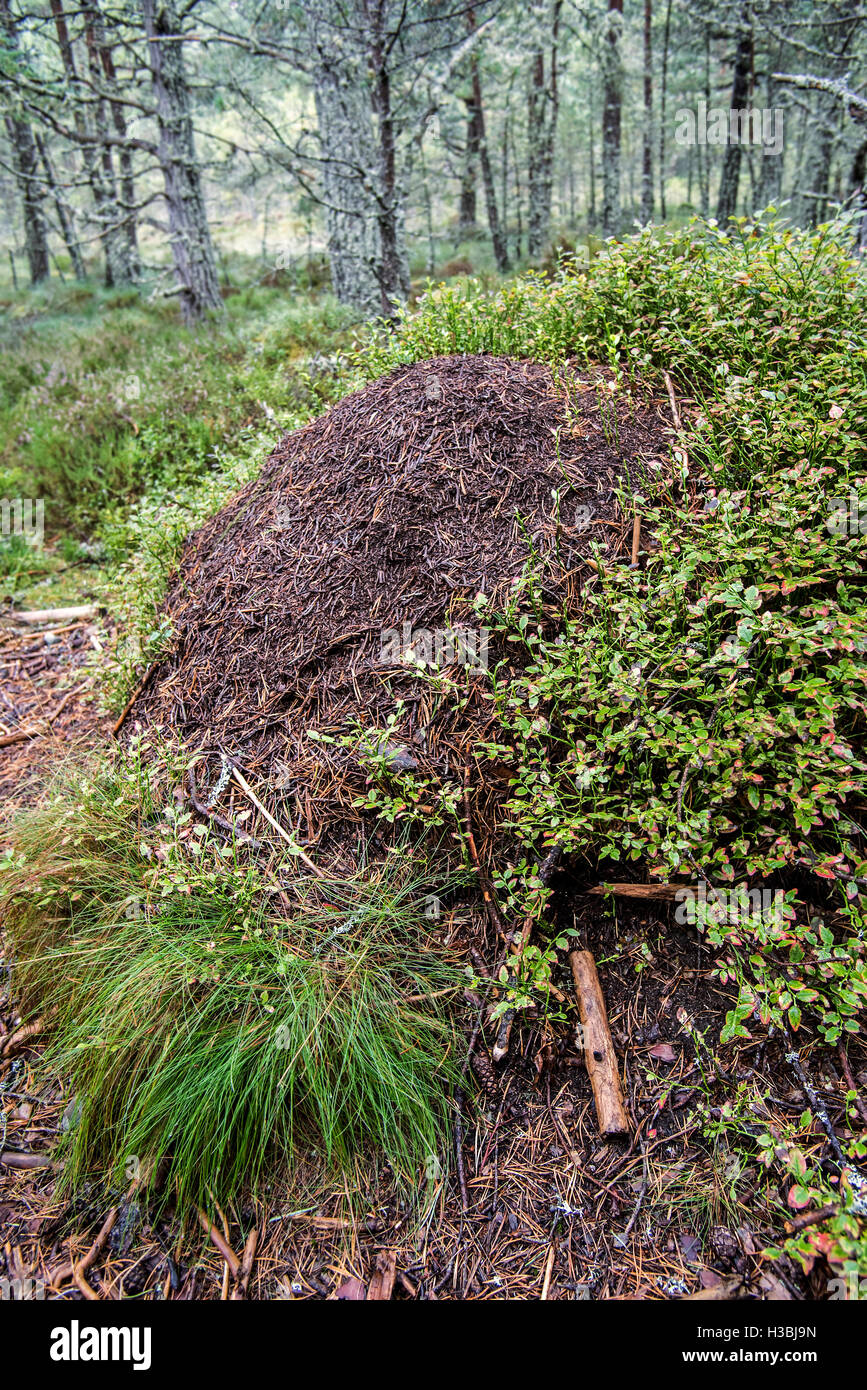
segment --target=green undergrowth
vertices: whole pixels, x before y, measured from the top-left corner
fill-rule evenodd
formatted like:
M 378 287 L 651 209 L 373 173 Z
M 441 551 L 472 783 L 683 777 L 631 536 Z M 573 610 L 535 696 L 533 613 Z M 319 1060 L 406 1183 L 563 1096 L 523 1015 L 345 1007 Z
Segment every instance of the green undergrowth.
M 496 733 L 475 752 L 511 773 L 502 829 L 514 847 L 495 882 L 508 910 L 543 917 L 545 898 L 537 865 L 554 844 L 600 877 L 644 877 L 691 887 L 685 916 L 715 949 L 716 974 L 736 994 L 722 1041 L 791 1031 L 795 1047 L 862 1033 L 867 985 L 865 942 L 867 748 L 867 598 L 863 560 L 867 518 L 867 276 L 851 255 L 852 229 L 846 221 L 807 233 L 743 222 L 728 231 L 702 224 L 663 235 L 649 232 L 608 248 L 588 273 L 565 264 L 552 283 L 533 275 L 499 291 L 433 288 L 416 314 L 370 348 L 375 369 L 443 353 L 486 351 L 580 365 L 602 359 L 615 370 L 615 392 L 640 389 L 668 372 L 692 404 L 669 467 L 620 499 L 626 517 L 637 511 L 654 544 L 638 572 L 595 551 L 600 573 L 585 584 L 581 609 L 553 620 L 542 571 L 532 565 L 506 611 L 479 610 L 502 655 L 483 676 L 428 672 L 440 700 L 464 699 L 467 678 L 490 703 Z M 841 1215 L 786 1244 L 806 1266 L 821 1252 L 851 1272 L 861 1258 L 864 1202 L 857 1171 L 842 1203 L 822 1166 L 802 1160 L 795 1131 L 770 1149 L 781 1162 L 795 1209 L 834 1200 Z M 460 827 L 459 789 L 447 779 L 424 786 L 425 816 L 412 778 L 371 757 L 374 784 L 366 803 L 393 822 Z M 500 980 L 516 1007 L 544 1002 L 562 941 L 548 941 L 542 928 L 534 952 Z M 577 500 L 564 487 L 558 500 L 566 538 Z M 848 1159 L 863 1160 L 862 1140 L 850 1141 Z
M 724 1040 L 790 1035 L 796 1049 L 860 1034 L 867 988 L 864 938 L 867 625 L 862 549 L 867 528 L 867 278 L 851 254 L 852 226 L 845 221 L 802 233 L 772 220 L 721 227 L 700 223 L 608 244 L 587 270 L 570 261 L 490 290 L 475 282 L 431 287 L 395 327 L 366 330 L 348 358 L 303 368 L 306 395 L 280 398 L 280 427 L 302 423 L 336 397 L 396 366 L 444 354 L 488 352 L 547 362 L 557 373 L 601 362 L 612 369 L 614 393 L 653 390 L 667 414 L 664 372 L 684 399 L 684 427 L 663 469 L 632 468 L 637 490 L 622 496 L 624 516 L 639 512 L 646 549 L 637 572 L 597 554 L 600 573 L 585 584 L 581 611 L 553 615 L 541 570 L 532 565 L 504 611 L 480 601 L 479 620 L 495 630 L 491 670 L 470 677 L 493 715 L 486 741 L 472 750 L 482 776 L 488 759 L 510 774 L 496 889 L 509 916 L 545 915 L 538 865 L 553 843 L 598 875 L 675 881 L 705 891 L 692 920 L 713 950 L 719 982 L 734 995 Z M 303 1103 L 277 1122 L 276 1064 L 267 1050 L 238 1040 L 265 1037 L 283 945 L 265 907 L 270 890 L 193 829 L 165 857 L 139 862 L 130 833 L 129 790 L 95 822 L 89 792 L 55 803 L 47 822 L 25 821 L 11 862 L 22 979 L 59 1010 L 57 1064 L 75 1069 L 76 1086 L 100 1098 L 70 1141 L 80 1173 L 96 1153 L 118 1162 L 172 1147 L 185 1190 L 194 1190 L 198 1163 L 224 1192 L 254 1155 L 250 1135 L 275 1124 L 275 1142 L 288 1146 L 304 1116 L 325 1152 L 338 1156 L 347 1115 L 402 1166 L 425 1163 L 449 1071 L 437 1008 L 384 1089 L 356 1078 L 345 1102 L 327 1079 L 340 1048 L 311 1056 Z M 158 606 L 184 537 L 260 467 L 275 422 L 237 410 L 230 430 L 193 453 L 195 466 L 163 468 L 157 448 L 141 498 L 101 508 L 100 535 L 114 571 L 104 592 L 124 634 L 106 687 L 117 704 L 169 637 Z M 790 1253 L 852 1264 L 863 1245 L 857 1200 L 844 1204 L 795 1123 L 764 1149 L 790 1211 L 837 1200 L 841 1215 L 790 1240 Z M 381 753 L 383 730 L 344 731 L 371 763 L 366 809 L 411 834 L 416 857 L 423 836 L 464 836 L 459 785 L 402 774 Z M 352 986 L 334 997 L 341 1030 L 356 989 L 384 989 L 396 1013 L 387 1035 L 408 1040 L 393 990 L 407 960 L 437 996 L 446 966 L 436 954 L 407 955 L 403 908 L 398 933 L 378 927 L 347 961 Z M 323 905 L 292 883 L 298 911 L 300 1030 L 321 1002 Z M 515 971 L 504 968 L 501 1003 L 549 1005 L 551 974 L 568 943 L 539 931 Z M 238 361 L 257 365 L 255 397 L 278 409 L 257 383 L 284 373 L 296 339 L 272 323 Z M 387 1102 L 413 1076 L 427 1107 L 411 1149 L 400 1146 Z M 340 891 L 385 904 L 396 887 L 372 872 Z M 198 1084 L 177 1070 L 176 1036 L 220 1098 L 210 1109 Z M 465 675 L 430 672 L 436 700 L 464 698 Z M 117 925 L 119 909 L 145 885 L 147 913 Z M 567 540 L 578 501 L 563 487 L 557 500 Z M 771 912 L 743 910 L 750 893 L 780 893 Z M 177 992 L 155 994 L 169 955 Z M 205 889 L 205 860 L 231 893 Z M 861 1162 L 858 1137 L 848 1141 L 847 1163 Z M 411 983 L 395 990 L 403 1002 L 423 990 Z M 385 1006 L 376 994 L 364 994 L 365 1012 Z M 106 948 L 107 920 L 123 951 Z M 168 1021 L 144 1005 L 158 996 Z M 401 737 L 400 711 L 388 736 Z
M 121 513 L 151 488 L 184 487 L 221 467 L 221 457 L 243 443 L 251 429 L 270 429 L 274 440 L 302 414 L 315 413 L 333 398 L 335 374 L 332 356 L 347 339 L 351 317 L 328 297 L 292 300 L 279 291 L 259 288 L 229 299 L 224 321 L 204 324 L 194 332 L 180 328 L 175 307 L 140 299 L 136 294 L 66 303 L 58 289 L 45 304 L 29 304 L 26 318 L 9 317 L 0 344 L 0 485 L 5 495 L 43 499 L 47 532 L 98 539 L 105 512 Z M 312 371 L 304 359 L 315 353 L 325 356 Z
M 448 1165 L 443 1147 L 449 1093 L 459 1061 L 452 1008 L 464 978 L 440 947 L 434 948 L 424 907 L 431 888 L 420 876 L 419 863 L 398 850 L 346 880 L 302 878 L 292 861 L 243 862 L 234 846 L 216 840 L 168 795 L 180 767 L 155 779 L 155 750 L 139 747 L 88 774 L 71 772 L 52 803 L 24 818 L 4 867 L 3 892 L 20 996 L 52 1019 L 52 1044 L 42 1063 L 43 1074 L 68 1077 L 72 1122 L 61 1148 L 64 1184 L 72 1188 L 99 1167 L 117 1182 L 158 1173 L 162 1197 L 208 1204 L 209 1192 L 227 1200 L 241 1189 L 259 1191 L 266 1175 L 290 1168 L 298 1148 L 318 1153 L 325 1171 L 348 1165 L 359 1152 L 383 1157 L 411 1201 L 420 1200 Z
M 844 224 L 806 234 L 771 225 L 642 234 L 599 258 L 591 275 L 565 268 L 552 284 L 531 276 L 491 297 L 440 291 L 377 348 L 376 366 L 437 352 L 485 349 L 557 359 L 610 346 L 618 390 L 664 366 L 688 386 L 697 405 L 669 470 L 620 500 L 627 517 L 636 510 L 655 546 L 638 572 L 596 554 L 602 573 L 586 585 L 581 611 L 552 621 L 540 591 L 544 576 L 531 567 L 505 613 L 481 610 L 479 620 L 497 629 L 508 653 L 485 677 L 499 733 L 480 752 L 512 768 L 507 827 L 525 855 L 501 886 L 515 904 L 541 905 L 533 866 L 555 842 L 588 862 L 641 863 L 652 878 L 696 881 L 726 889 L 783 884 L 786 905 L 768 921 L 702 924 L 723 955 L 722 972 L 744 986 L 729 1033 L 743 1036 L 747 1019 L 798 1028 L 806 1010 L 829 1042 L 856 1029 L 867 985 L 863 943 L 865 743 L 867 632 L 863 538 L 867 530 L 867 337 L 867 280 L 849 253 L 851 230 Z M 815 912 L 796 922 L 796 902 L 811 897 L 836 917 L 832 932 Z M 577 501 L 564 487 L 557 500 L 566 537 Z M 454 787 L 440 788 L 442 814 L 455 817 Z

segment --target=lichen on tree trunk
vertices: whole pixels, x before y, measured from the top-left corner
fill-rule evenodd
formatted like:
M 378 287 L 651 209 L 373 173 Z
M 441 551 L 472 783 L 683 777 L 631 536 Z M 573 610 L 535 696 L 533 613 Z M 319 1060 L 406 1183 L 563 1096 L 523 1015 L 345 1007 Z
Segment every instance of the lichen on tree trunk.
M 146 35 L 159 130 L 158 157 L 162 172 L 175 276 L 185 323 L 193 323 L 210 311 L 223 311 L 214 252 L 207 220 L 199 167 L 196 159 L 188 89 L 184 70 L 180 22 L 170 0 L 140 0 Z

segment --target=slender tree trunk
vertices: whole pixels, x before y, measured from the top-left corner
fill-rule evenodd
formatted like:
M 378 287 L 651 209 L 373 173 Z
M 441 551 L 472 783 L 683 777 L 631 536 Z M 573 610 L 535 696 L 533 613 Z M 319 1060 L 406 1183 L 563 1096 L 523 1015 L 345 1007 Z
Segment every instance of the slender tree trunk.
M 658 160 L 660 216 L 664 222 L 667 216 L 665 178 L 666 121 L 667 81 L 672 0 L 667 0 L 663 39 L 660 97 L 659 156 Z
M 381 313 L 381 289 L 378 271 L 378 236 L 375 199 L 367 172 L 374 168 L 375 154 L 370 101 L 364 84 L 362 56 L 345 45 L 337 45 L 326 26 L 316 44 L 313 83 L 322 161 L 322 193 L 325 209 L 326 233 L 333 291 L 338 300 L 366 318 Z
M 603 236 L 614 236 L 619 232 L 621 219 L 621 152 L 622 66 L 620 50 L 623 22 L 623 0 L 608 0 L 608 23 L 603 45 L 604 110 L 603 117 Z
M 854 209 L 861 211 L 856 231 L 855 246 L 857 254 L 863 257 L 867 252 L 867 140 L 864 140 L 856 150 L 851 170 L 849 195 Z
M 562 6 L 561 0 L 556 0 L 544 22 L 549 27 L 548 44 L 543 46 L 542 35 L 531 62 L 528 102 L 528 176 L 529 199 L 528 254 L 536 257 L 543 253 L 549 237 L 552 199 L 554 154 L 559 107 L 558 64 L 559 25 Z M 549 52 L 547 67 L 545 53 L 546 46 Z
M 142 270 L 137 240 L 137 227 L 135 211 L 135 189 L 132 152 L 127 146 L 121 145 L 119 149 L 120 187 L 123 205 L 122 222 L 127 248 L 127 261 L 130 277 L 137 278 Z M 104 29 L 100 18 L 99 31 L 99 52 L 106 85 L 110 93 L 109 103 L 115 132 L 120 139 L 125 141 L 127 137 L 127 126 L 123 106 L 117 95 L 119 91 L 117 78 L 111 46 L 106 40 Z
M 753 21 L 751 3 L 747 0 L 741 11 L 732 82 L 731 112 L 745 112 L 749 104 L 752 76 L 754 46 Z M 731 134 L 723 162 L 717 210 L 717 220 L 724 225 L 736 213 L 742 152 L 739 139 L 732 139 Z M 749 139 L 749 122 L 747 118 L 742 118 L 740 129 Z
M 379 274 L 382 315 L 387 318 L 395 317 L 395 303 L 406 303 L 410 289 L 410 278 L 403 233 L 403 197 L 398 185 L 394 120 L 391 105 L 390 76 L 384 38 L 384 0 L 379 0 L 374 7 L 370 54 L 373 77 L 373 109 L 376 120 L 378 140 L 378 184 L 377 191 L 379 239 Z
M 206 213 L 194 143 L 188 90 L 183 60 L 180 22 L 171 0 L 141 0 L 159 132 L 158 155 L 163 177 L 175 274 L 184 319 L 187 324 L 195 323 L 210 311 L 223 311 L 216 264 Z
M 466 137 L 464 151 L 459 205 L 458 238 L 463 241 L 477 233 L 477 172 L 479 149 L 478 113 L 471 94 L 464 98 L 467 113 L 466 122 Z
M 5 118 L 5 126 L 12 150 L 14 172 L 21 199 L 25 241 L 31 284 L 35 285 L 49 277 L 50 271 L 47 238 L 47 226 L 43 207 L 44 187 L 38 168 L 38 152 L 32 129 L 25 117 L 13 108 Z M 18 36 L 8 0 L 0 0 L 0 23 L 13 63 L 18 54 Z
M 644 67 L 643 80 L 644 116 L 642 178 L 641 220 L 644 225 L 652 222 L 654 209 L 652 151 L 653 101 L 652 33 L 652 0 L 645 0 L 644 9 Z
M 30 125 L 23 120 L 7 115 L 5 123 L 12 150 L 15 175 L 21 198 L 26 252 L 31 284 L 35 285 L 48 278 L 50 274 L 46 224 L 43 207 L 43 186 L 38 168 L 36 143 Z
M 699 196 L 699 210 L 702 217 L 706 219 L 709 215 L 709 171 L 706 146 L 696 145 L 696 168 Z
M 423 148 L 420 151 L 420 170 L 422 183 L 427 241 L 427 274 L 431 279 L 435 276 L 436 262 L 436 248 L 434 232 L 430 182 L 427 171 Z
M 45 175 L 46 183 L 51 189 L 61 233 L 69 255 L 75 278 L 80 281 L 85 280 L 86 276 L 80 245 L 77 237 L 70 207 L 64 199 L 58 180 L 43 138 L 39 132 L 35 132 L 35 142 Z
M 91 188 L 94 207 L 93 215 L 102 245 L 105 259 L 104 282 L 109 289 L 114 285 L 119 273 L 122 279 L 124 262 L 117 248 L 118 235 L 116 207 L 112 207 L 108 191 L 105 186 L 99 144 L 90 139 L 90 128 L 81 105 L 78 75 L 72 41 L 69 33 L 62 0 L 50 0 L 61 57 L 68 85 L 69 99 L 72 105 L 72 119 L 81 144 L 83 172 Z
M 775 153 L 769 147 L 763 147 L 761 155 L 758 196 L 757 201 L 761 208 L 779 204 L 781 196 L 783 163 L 782 153 Z M 769 110 L 774 110 L 779 99 L 779 89 L 769 72 L 766 87 L 766 102 Z
M 94 103 L 94 130 L 98 140 L 100 153 L 102 198 L 100 210 L 104 228 L 103 239 L 110 268 L 110 284 L 115 285 L 129 283 L 133 278 L 128 251 L 128 241 L 123 229 L 123 218 L 118 202 L 112 147 L 107 143 L 108 129 L 108 113 L 106 100 L 101 95 Z M 90 82 L 94 88 L 100 89 L 102 75 L 102 65 L 100 57 L 102 27 L 100 15 L 90 4 L 84 7 L 86 47 Z
M 510 268 L 508 254 L 499 216 L 494 179 L 488 149 L 485 116 L 482 98 L 480 74 L 477 54 L 474 49 L 471 57 L 473 100 L 478 113 L 479 129 L 479 159 L 489 227 L 496 265 L 500 273 L 505 273 Z
M 591 228 L 597 225 L 596 184 L 596 154 L 594 136 L 593 88 L 591 84 L 588 90 L 588 136 L 589 158 L 589 199 L 588 222 Z
M 515 210 L 515 259 L 520 260 L 522 254 L 523 238 L 523 188 L 521 180 L 521 164 L 518 156 L 517 141 L 514 124 L 511 126 L 511 144 L 512 166 L 514 173 Z
M 708 219 L 710 214 L 710 199 L 711 161 L 707 146 L 698 146 L 701 159 L 701 164 L 703 171 L 703 180 L 700 184 L 700 211 L 703 218 Z M 711 49 L 710 30 L 709 26 L 705 26 L 705 50 L 704 93 L 706 109 L 710 109 L 711 103 Z
M 508 195 L 510 119 L 508 109 L 504 114 L 502 138 L 501 185 L 501 207 L 504 242 L 508 251 L 509 203 Z

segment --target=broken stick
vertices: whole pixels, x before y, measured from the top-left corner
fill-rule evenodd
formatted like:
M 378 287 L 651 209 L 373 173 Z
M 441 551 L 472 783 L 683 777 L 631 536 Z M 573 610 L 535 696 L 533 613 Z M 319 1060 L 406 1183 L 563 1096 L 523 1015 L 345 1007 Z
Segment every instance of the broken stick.
M 572 951 L 569 956 L 582 1026 L 586 1065 L 592 1086 L 600 1133 L 607 1136 L 623 1136 L 629 1134 L 629 1122 L 623 1103 L 616 1058 L 604 1001 L 593 956 L 589 951 Z
M 640 515 L 636 512 L 633 523 L 632 543 L 631 552 L 631 567 L 636 568 L 638 564 L 640 545 L 641 519 Z
M 669 398 L 675 428 L 679 433 L 683 431 L 683 424 L 670 375 L 664 370 L 663 376 Z M 684 448 L 675 446 L 673 450 L 675 459 L 681 462 L 686 473 L 689 471 L 689 454 Z
M 263 805 L 236 766 L 231 764 L 232 774 L 241 789 L 260 813 L 290 847 L 292 853 L 301 859 L 316 876 L 321 879 L 327 877 L 323 872 L 276 820 Z
M 3 615 L 19 623 L 32 625 L 44 622 L 52 623 L 69 622 L 76 620 L 86 620 L 95 617 L 97 609 L 95 605 L 86 605 L 73 607 L 24 611 L 6 610 Z
M 609 895 L 652 901 L 662 901 L 675 900 L 680 893 L 698 893 L 697 886 L 687 883 L 654 883 L 650 884 L 625 882 L 626 883 L 605 883 L 594 886 L 586 890 L 588 895 L 599 896 Z

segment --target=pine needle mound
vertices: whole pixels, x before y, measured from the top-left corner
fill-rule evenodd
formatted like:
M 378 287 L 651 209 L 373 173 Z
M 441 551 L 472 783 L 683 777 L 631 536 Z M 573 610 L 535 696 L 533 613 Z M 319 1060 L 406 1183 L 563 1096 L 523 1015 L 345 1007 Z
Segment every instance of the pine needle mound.
M 565 592 L 579 592 L 581 561 L 592 539 L 615 547 L 624 542 L 614 518 L 613 490 L 619 477 L 665 455 L 662 422 L 656 406 L 612 387 L 608 371 L 562 371 L 559 381 L 542 365 L 500 357 L 463 355 L 402 366 L 343 400 L 307 426 L 283 439 L 256 480 L 190 538 L 165 602 L 174 635 L 171 651 L 153 672 L 133 711 L 133 720 L 160 727 L 188 748 L 212 755 L 223 753 L 295 801 L 316 829 L 352 814 L 346 758 L 306 738 L 308 729 L 343 731 L 354 722 L 381 727 L 404 699 L 405 735 L 421 764 L 448 745 L 449 729 L 431 729 L 423 688 L 406 665 L 383 654 L 387 635 L 448 630 L 480 622 L 472 607 L 478 594 L 503 598 L 532 554 L 556 558 Z

